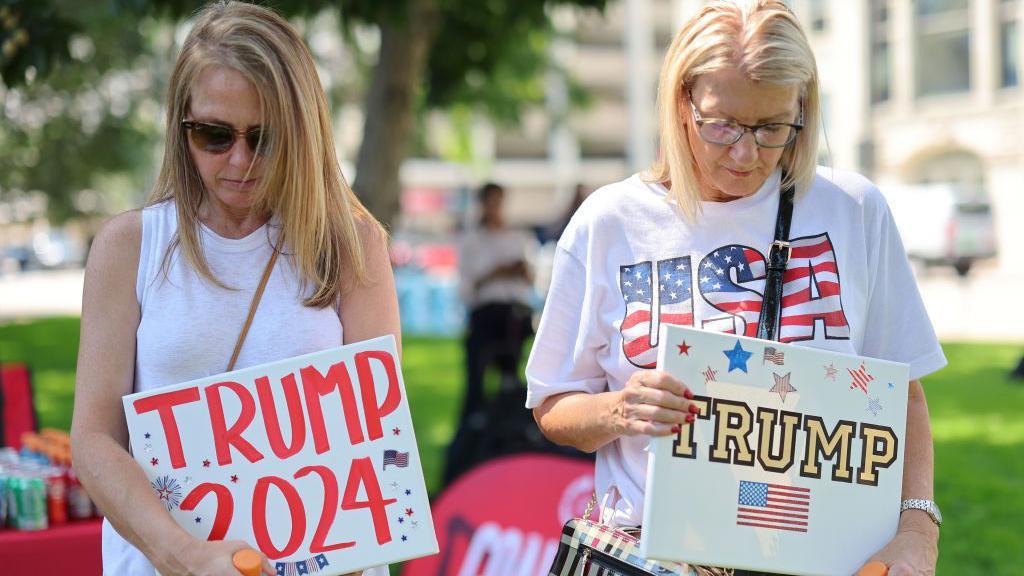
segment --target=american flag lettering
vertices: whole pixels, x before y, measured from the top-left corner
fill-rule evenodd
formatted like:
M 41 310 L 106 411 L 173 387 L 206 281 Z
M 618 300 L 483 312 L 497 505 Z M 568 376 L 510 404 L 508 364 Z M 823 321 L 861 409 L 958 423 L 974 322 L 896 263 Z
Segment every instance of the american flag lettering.
M 695 271 L 701 294 L 712 306 L 732 316 L 733 328 L 724 332 L 755 336 L 762 306 L 762 295 L 752 289 L 739 285 L 766 278 L 765 260 L 762 254 L 753 248 L 737 245 L 722 246 L 705 257 Z M 731 279 L 734 270 L 736 282 Z
M 766 362 L 771 362 L 777 365 L 784 365 L 784 352 L 780 352 L 774 347 L 765 347 L 763 354 L 762 365 Z
M 657 353 L 655 322 L 685 326 L 693 326 L 693 305 L 689 256 L 657 261 L 657 276 L 653 276 L 653 262 L 643 262 L 620 267 L 620 288 L 626 307 L 625 316 L 620 327 L 623 343 L 623 352 L 632 364 L 644 368 L 651 368 L 656 365 Z M 654 317 L 655 302 L 659 313 Z
M 810 489 L 806 488 L 759 482 L 741 481 L 738 490 L 737 525 L 807 533 L 811 499 Z
M 850 329 L 842 305 L 838 266 L 833 246 L 827 233 L 791 240 L 791 250 L 790 259 L 783 277 L 783 296 L 780 308 L 779 341 L 786 342 L 815 339 L 815 326 L 820 320 L 827 339 L 850 339 Z
M 868 373 L 867 372 L 863 361 L 857 370 L 847 369 L 851 376 L 852 380 L 850 385 L 850 389 L 856 388 L 862 390 L 866 395 L 868 392 L 868 384 L 876 378 Z
M 400 452 L 396 450 L 385 450 L 383 454 L 383 469 L 386 469 L 388 465 L 393 465 L 402 468 L 407 467 L 409 463 L 409 452 Z

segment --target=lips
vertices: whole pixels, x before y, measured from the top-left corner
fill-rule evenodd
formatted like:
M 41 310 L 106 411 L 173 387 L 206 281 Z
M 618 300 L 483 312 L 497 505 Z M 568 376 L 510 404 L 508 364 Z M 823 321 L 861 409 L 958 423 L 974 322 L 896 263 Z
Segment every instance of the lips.
M 237 180 L 221 178 L 220 182 L 227 188 L 235 190 L 250 190 L 255 187 L 258 180 L 257 179 L 241 180 Z
M 727 167 L 724 167 L 729 173 L 735 177 L 743 178 L 752 175 L 754 172 L 754 170 L 744 171 L 739 171 L 731 169 Z

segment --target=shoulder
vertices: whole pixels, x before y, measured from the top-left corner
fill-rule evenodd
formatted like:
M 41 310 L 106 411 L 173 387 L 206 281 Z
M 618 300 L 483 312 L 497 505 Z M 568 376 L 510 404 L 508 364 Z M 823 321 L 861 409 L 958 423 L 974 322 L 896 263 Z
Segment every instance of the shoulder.
M 823 201 L 833 208 L 858 211 L 867 215 L 876 215 L 887 210 L 886 202 L 884 197 L 876 184 L 864 176 L 856 172 L 828 167 L 819 166 L 812 184 L 806 195 L 817 201 Z
M 626 233 L 635 228 L 637 223 L 646 222 L 656 214 L 671 213 L 672 209 L 664 189 L 658 185 L 644 182 L 637 173 L 628 178 L 599 188 L 589 195 L 572 217 L 563 234 L 560 244 L 567 248 L 584 237 L 588 237 L 594 234 L 614 234 L 616 230 Z
M 121 213 L 109 219 L 100 229 L 93 241 L 90 250 L 90 262 L 95 258 L 120 260 L 127 259 L 133 260 L 137 266 L 143 229 L 143 211 L 138 209 Z
M 389 236 L 383 225 L 371 215 L 367 214 L 365 215 L 359 215 L 355 217 L 355 232 L 363 249 L 365 255 L 368 257 L 382 251 L 386 252 L 389 241 Z

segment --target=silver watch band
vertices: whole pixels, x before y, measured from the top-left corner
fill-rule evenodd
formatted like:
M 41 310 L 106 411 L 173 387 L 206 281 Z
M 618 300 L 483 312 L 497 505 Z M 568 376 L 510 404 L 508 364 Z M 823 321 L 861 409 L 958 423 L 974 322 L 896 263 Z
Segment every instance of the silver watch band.
M 934 501 L 923 499 L 907 499 L 902 501 L 900 511 L 901 513 L 907 510 L 920 510 L 926 513 L 935 524 L 940 527 L 942 523 L 942 517 L 938 507 Z

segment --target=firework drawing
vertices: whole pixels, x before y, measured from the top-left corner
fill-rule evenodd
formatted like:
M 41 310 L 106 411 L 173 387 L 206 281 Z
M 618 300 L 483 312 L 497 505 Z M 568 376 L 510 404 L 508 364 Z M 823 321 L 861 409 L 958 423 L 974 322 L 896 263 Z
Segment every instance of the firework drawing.
M 165 475 L 156 478 L 151 484 L 161 501 L 169 511 L 178 507 L 182 498 L 182 487 L 177 480 L 169 476 Z

